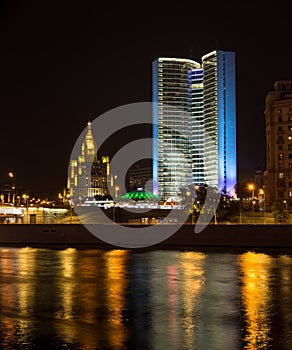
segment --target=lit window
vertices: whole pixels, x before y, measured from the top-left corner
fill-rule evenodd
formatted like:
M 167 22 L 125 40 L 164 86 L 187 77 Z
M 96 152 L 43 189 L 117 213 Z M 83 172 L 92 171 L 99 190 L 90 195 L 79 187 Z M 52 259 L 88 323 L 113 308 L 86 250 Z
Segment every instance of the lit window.
M 282 179 L 284 178 L 284 173 L 282 172 L 279 173 L 279 178 Z

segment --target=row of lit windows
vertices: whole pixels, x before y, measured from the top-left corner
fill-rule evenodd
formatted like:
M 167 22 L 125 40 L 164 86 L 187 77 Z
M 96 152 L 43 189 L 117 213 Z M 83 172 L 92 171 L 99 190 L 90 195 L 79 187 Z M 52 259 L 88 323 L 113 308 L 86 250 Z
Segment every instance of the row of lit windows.
M 278 131 L 284 131 L 284 130 L 283 126 L 278 126 Z M 292 131 L 292 125 L 288 125 L 288 129 L 287 127 L 288 131 Z M 292 121 L 292 118 L 291 119 Z
M 278 148 L 279 151 L 283 151 L 283 145 L 279 145 Z M 291 147 L 292 147 L 289 143 L 288 145 L 288 149 L 289 151 L 292 150 Z
M 284 198 L 284 192 L 280 191 L 278 191 L 278 198 Z M 288 191 L 288 197 L 292 198 L 292 191 Z M 288 202 L 288 206 L 292 206 L 292 202 Z
M 278 122 L 282 122 L 285 121 L 285 117 L 284 119 L 281 115 L 278 119 Z M 288 115 L 287 117 L 287 121 L 292 121 L 292 115 Z
M 287 178 L 291 178 L 291 177 L 289 172 L 285 173 L 283 172 L 279 172 L 278 175 L 279 180 L 280 179 L 284 179 L 286 177 Z
M 277 144 L 278 143 L 285 143 L 285 138 L 284 140 L 283 136 L 278 136 Z M 290 134 L 288 137 L 289 142 L 290 141 L 292 140 L 292 136 Z
M 285 154 L 281 153 L 279 153 L 279 158 L 278 156 L 279 160 L 281 160 L 285 159 Z M 290 153 L 287 155 L 287 159 L 292 159 L 292 153 Z M 287 145 L 291 147 L 290 148 L 289 150 L 291 150 L 292 149 L 292 145 Z

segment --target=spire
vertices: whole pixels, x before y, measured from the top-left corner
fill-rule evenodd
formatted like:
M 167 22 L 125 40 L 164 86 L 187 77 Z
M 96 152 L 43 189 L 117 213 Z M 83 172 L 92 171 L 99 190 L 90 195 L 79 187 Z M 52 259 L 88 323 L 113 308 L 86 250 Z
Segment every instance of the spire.
M 94 155 L 96 152 L 96 147 L 92 133 L 91 128 L 91 123 L 92 122 L 88 121 L 87 126 L 87 131 L 85 139 L 86 153 L 92 155 Z

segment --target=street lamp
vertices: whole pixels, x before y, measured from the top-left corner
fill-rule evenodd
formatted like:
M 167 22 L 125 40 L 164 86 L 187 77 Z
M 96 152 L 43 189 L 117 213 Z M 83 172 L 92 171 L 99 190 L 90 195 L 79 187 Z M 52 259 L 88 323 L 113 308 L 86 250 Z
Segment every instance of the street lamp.
M 251 193 L 253 199 L 254 196 L 254 186 L 255 185 L 251 184 L 250 183 L 249 188 L 252 192 Z
M 255 185 L 251 184 L 249 186 L 250 191 L 251 189 L 252 203 L 252 210 L 254 213 L 254 186 Z
M 13 178 L 13 183 L 12 187 L 13 193 L 13 198 L 12 202 L 14 206 L 16 203 L 16 178 L 14 173 L 13 172 L 9 172 L 8 175 L 12 180 Z
M 28 206 L 29 196 L 27 194 L 23 194 L 22 196 L 24 204 L 26 208 L 26 219 L 28 224 L 28 216 L 29 218 L 28 210 Z
M 283 202 L 285 205 L 285 209 L 287 214 L 287 201 L 285 200 Z

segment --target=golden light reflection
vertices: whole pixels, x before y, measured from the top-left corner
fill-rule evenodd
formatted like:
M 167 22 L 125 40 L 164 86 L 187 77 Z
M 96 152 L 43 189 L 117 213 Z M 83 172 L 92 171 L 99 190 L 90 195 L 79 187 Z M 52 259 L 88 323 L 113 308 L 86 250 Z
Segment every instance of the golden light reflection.
M 178 323 L 178 317 L 177 313 L 178 313 L 179 300 L 179 295 L 178 291 L 179 287 L 178 278 L 178 270 L 176 266 L 172 265 L 167 267 L 167 272 L 168 280 L 167 278 L 168 300 L 168 310 L 169 308 L 168 317 L 168 321 L 170 332 L 171 343 L 176 344 L 178 340 L 178 336 L 177 335 L 179 326 Z
M 5 342 L 14 337 L 15 331 L 15 326 L 14 321 L 10 314 L 12 314 L 18 299 L 17 290 L 16 284 L 9 281 L 14 274 L 17 267 L 13 263 L 17 254 L 16 252 L 5 248 L 0 249 L 1 278 L 0 288 L 1 310 L 0 316 L 1 324 L 5 324 L 5 328 L 1 327 L 1 334 L 2 342 Z
M 76 260 L 78 256 L 77 249 L 70 248 L 59 252 L 59 255 L 61 267 L 61 273 L 59 285 L 61 303 L 62 307 L 61 309 L 58 309 L 56 316 L 57 318 L 66 320 L 74 318 L 74 300 L 76 285 L 76 281 L 72 280 L 75 275 L 75 270 Z
M 107 288 L 106 294 L 109 316 L 108 315 L 109 329 L 108 334 L 112 349 L 120 349 L 124 344 L 127 338 L 127 329 L 123 323 L 123 314 L 122 314 L 125 309 L 125 295 L 126 281 L 125 276 L 126 266 L 128 255 L 128 251 L 124 250 L 115 250 L 108 253 L 106 262 L 107 280 L 108 285 L 106 286 Z
M 19 249 L 18 254 L 18 284 L 17 288 L 18 294 L 18 302 L 19 314 L 21 315 L 21 319 L 18 324 L 19 328 L 19 341 L 26 344 L 26 338 L 29 337 L 31 324 L 28 317 L 26 320 L 26 316 L 30 316 L 33 312 L 34 307 L 34 303 L 36 296 L 36 289 L 35 278 L 37 263 L 36 264 L 37 256 L 37 249 L 28 247 Z
M 98 312 L 105 302 L 103 293 L 104 289 L 104 257 L 105 253 L 102 251 L 88 250 L 80 252 L 72 248 L 63 252 L 63 273 L 64 277 L 60 276 L 60 288 L 63 288 L 63 299 L 66 299 L 62 312 L 62 316 L 70 318 L 59 324 L 62 328 L 63 336 L 67 337 L 70 334 L 71 339 L 78 339 L 81 350 L 89 350 L 99 348 L 100 344 L 100 338 L 103 338 L 103 331 L 102 327 L 96 325 L 97 317 L 99 317 Z M 95 331 L 88 331 L 93 328 Z
M 269 281 L 269 278 L 271 274 L 270 270 L 274 260 L 267 254 L 248 252 L 243 254 L 239 258 L 239 263 L 243 274 L 242 279 L 242 299 L 245 312 L 246 330 L 246 334 L 244 339 L 245 343 L 244 349 L 265 349 L 269 347 L 271 340 L 272 304 L 272 294 Z
M 32 309 L 32 303 L 35 297 L 35 286 L 33 282 L 34 280 L 34 276 L 36 272 L 36 258 L 37 250 L 33 248 L 29 248 L 25 248 L 19 249 L 18 254 L 19 265 L 18 266 L 18 287 L 19 309 L 22 314 L 27 314 L 31 313 Z
M 287 255 L 282 255 L 278 257 L 279 261 L 279 265 L 280 269 L 279 274 L 280 280 L 278 283 L 279 288 L 278 293 L 279 291 L 279 306 L 281 313 L 282 317 L 281 328 L 282 340 L 283 344 L 289 344 L 292 338 L 291 322 L 292 308 L 291 298 L 292 292 L 292 281 L 291 271 L 292 261 L 292 257 Z
M 181 254 L 180 253 L 179 264 L 182 275 L 182 295 L 184 315 L 183 319 L 183 323 L 185 343 L 186 349 L 191 349 L 194 343 L 195 333 L 195 322 L 194 318 L 195 310 L 198 305 L 200 292 L 205 282 L 204 271 L 204 266 L 206 259 L 206 255 L 202 253 L 196 252 L 185 252 Z

